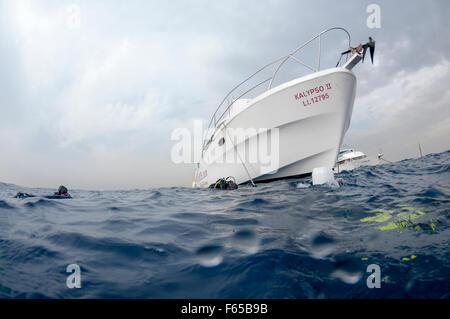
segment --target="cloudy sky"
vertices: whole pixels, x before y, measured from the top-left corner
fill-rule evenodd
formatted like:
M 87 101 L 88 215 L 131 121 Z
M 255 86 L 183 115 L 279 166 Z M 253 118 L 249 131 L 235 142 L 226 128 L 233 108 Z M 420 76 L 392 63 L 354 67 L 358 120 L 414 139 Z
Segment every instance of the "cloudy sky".
M 394 160 L 418 156 L 418 142 L 425 153 L 441 152 L 450 148 L 450 39 L 450 1 L 281 1 L 200 1 L 14 1 L 0 0 L 0 181 L 35 187 L 56 187 L 61 184 L 80 189 L 125 189 L 180 185 L 187 186 L 192 182 L 193 165 L 172 163 L 170 153 L 175 142 L 171 140 L 171 132 L 178 127 L 191 127 L 194 120 L 208 120 L 218 103 L 233 86 L 264 64 L 283 55 L 322 30 L 334 26 L 342 26 L 350 31 L 354 45 L 367 41 L 369 35 L 377 40 L 375 64 L 362 63 L 353 70 L 358 78 L 358 89 L 351 126 L 344 142 L 372 155 L 382 149 L 387 159 Z M 322 67 L 331 66 L 345 47 L 341 38 L 324 43 Z M 367 6 L 372 3 L 379 4 L 381 28 L 367 28 Z

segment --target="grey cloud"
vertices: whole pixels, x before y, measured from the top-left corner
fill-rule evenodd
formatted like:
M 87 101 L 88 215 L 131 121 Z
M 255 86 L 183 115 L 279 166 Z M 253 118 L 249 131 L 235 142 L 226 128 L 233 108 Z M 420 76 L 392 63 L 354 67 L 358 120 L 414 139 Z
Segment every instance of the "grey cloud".
M 443 150 L 449 147 L 442 134 L 448 125 L 446 78 L 435 89 L 440 95 L 438 100 L 424 83 L 421 89 L 427 93 L 415 99 L 396 100 L 413 118 L 385 111 L 392 119 L 376 119 L 370 111 L 378 102 L 369 99 L 374 90 L 400 96 L 411 93 L 405 83 L 396 93 L 389 92 L 389 86 L 397 78 L 405 78 L 426 67 L 431 67 L 450 60 L 449 21 L 450 3 L 446 1 L 316 1 L 204 1 L 133 1 L 125 2 L 97 1 L 27 2 L 38 16 L 52 26 L 48 28 L 37 26 L 31 34 L 21 35 L 16 16 L 16 2 L 0 2 L 0 65 L 3 71 L 0 75 L 1 148 L 14 147 L 14 152 L 7 153 L 0 161 L 0 179 L 25 185 L 48 186 L 65 177 L 70 185 L 86 188 L 127 188 L 148 186 L 190 184 L 192 173 L 192 165 L 176 166 L 170 162 L 171 132 L 175 127 L 188 126 L 197 118 L 207 120 L 225 94 L 236 84 L 264 64 L 283 55 L 323 29 L 333 26 L 345 26 L 352 34 L 354 45 L 366 41 L 369 35 L 377 40 L 376 66 L 365 63 L 354 70 L 358 77 L 358 91 L 355 106 L 355 116 L 345 141 L 361 146 L 364 150 L 373 151 L 384 143 L 393 131 L 398 137 L 395 143 L 385 148 L 397 159 L 411 155 L 411 148 L 395 148 L 413 133 L 424 137 L 427 145 L 434 144 L 433 150 Z M 323 41 L 323 66 L 333 66 L 345 45 L 343 39 L 330 36 Z M 68 30 L 65 25 L 65 7 L 75 2 L 81 7 L 82 21 L 80 30 Z M 366 6 L 377 2 L 381 8 L 382 29 L 367 29 L 366 24 Z M 71 164 L 74 172 L 56 171 L 50 175 L 45 172 L 62 158 Z M 126 39 L 134 50 L 114 59 L 114 55 Z M 432 113 L 421 107 L 426 97 L 435 100 Z M 23 169 L 21 158 L 32 159 L 34 167 Z M 99 82 L 92 86 L 86 79 L 97 71 Z M 308 61 L 313 59 L 317 49 L 313 48 L 303 57 Z M 39 81 L 44 74 L 50 76 L 47 86 Z M 144 100 L 151 92 L 155 92 L 155 100 Z M 301 70 L 293 69 L 289 76 L 299 75 Z M 62 136 L 67 143 L 61 147 Z

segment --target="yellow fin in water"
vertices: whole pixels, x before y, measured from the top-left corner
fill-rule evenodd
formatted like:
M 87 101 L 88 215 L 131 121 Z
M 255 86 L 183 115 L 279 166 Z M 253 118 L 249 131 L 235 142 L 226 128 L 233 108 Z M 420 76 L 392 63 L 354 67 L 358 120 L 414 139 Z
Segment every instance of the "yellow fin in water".
M 409 261 L 414 259 L 418 257 L 416 255 L 412 255 L 409 257 L 404 257 L 400 260 L 405 261 Z
M 412 228 L 416 230 L 421 230 L 420 226 L 414 224 L 412 221 L 420 217 L 421 216 L 425 215 L 425 212 L 419 208 L 411 207 L 404 205 L 399 205 L 399 208 L 396 210 L 376 209 L 369 212 L 376 215 L 366 217 L 359 220 L 362 222 L 373 222 L 382 223 L 390 220 L 394 217 L 394 220 L 387 224 L 382 226 L 377 227 L 377 229 L 382 230 L 391 230 L 399 228 L 404 229 Z M 435 225 L 431 225 L 431 228 L 435 228 Z
M 372 210 L 371 213 L 378 213 L 373 216 L 366 217 L 362 219 L 359 220 L 362 222 L 384 222 L 392 218 L 392 214 L 394 213 L 394 210 L 376 209 L 377 210 Z

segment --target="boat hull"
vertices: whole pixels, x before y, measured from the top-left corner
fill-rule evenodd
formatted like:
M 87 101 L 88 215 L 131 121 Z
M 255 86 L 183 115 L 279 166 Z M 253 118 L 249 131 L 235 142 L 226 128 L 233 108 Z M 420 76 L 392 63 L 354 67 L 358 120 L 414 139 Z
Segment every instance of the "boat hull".
M 314 168 L 324 166 L 332 168 L 335 164 L 343 138 L 350 124 L 356 89 L 356 78 L 352 72 L 344 68 L 333 68 L 290 81 L 272 89 L 253 99 L 246 108 L 224 122 L 217 130 L 204 152 L 195 172 L 193 186 L 207 187 L 218 179 L 233 176 L 238 184 L 254 181 L 259 182 L 310 174 Z M 242 139 L 242 131 L 246 132 Z

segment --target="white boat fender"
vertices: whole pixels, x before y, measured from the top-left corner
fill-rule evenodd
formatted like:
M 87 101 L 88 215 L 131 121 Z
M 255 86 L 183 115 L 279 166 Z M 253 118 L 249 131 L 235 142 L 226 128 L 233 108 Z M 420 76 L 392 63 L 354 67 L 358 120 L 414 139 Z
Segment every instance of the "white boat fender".
M 337 183 L 334 178 L 334 174 L 332 168 L 326 167 L 318 167 L 313 169 L 312 176 L 312 181 L 313 185 L 321 185 L 325 184 L 332 185 L 337 185 Z

